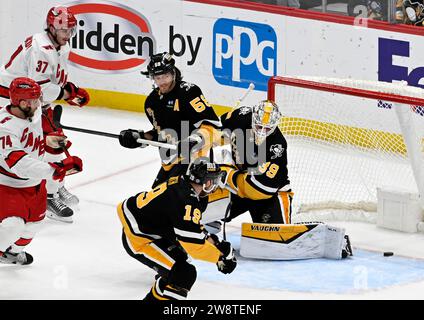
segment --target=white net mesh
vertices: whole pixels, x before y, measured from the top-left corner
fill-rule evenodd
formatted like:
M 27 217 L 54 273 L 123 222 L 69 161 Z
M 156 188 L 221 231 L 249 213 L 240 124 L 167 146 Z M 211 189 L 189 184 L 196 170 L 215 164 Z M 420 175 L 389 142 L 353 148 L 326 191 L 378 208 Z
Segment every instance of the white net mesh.
M 421 159 L 423 150 L 422 141 L 424 134 L 424 108 L 382 101 L 377 98 L 366 98 L 318 90 L 319 83 L 327 83 L 345 87 L 370 90 L 424 99 L 424 90 L 417 88 L 376 82 L 307 77 L 302 79 L 311 80 L 317 83 L 317 87 L 301 88 L 286 84 L 276 83 L 274 99 L 280 107 L 284 116 L 280 126 L 288 142 L 288 165 L 290 181 L 294 192 L 294 212 L 302 213 L 302 220 L 353 219 L 372 221 L 376 218 L 371 212 L 376 211 L 377 204 L 376 187 L 406 190 L 413 192 L 418 191 L 399 123 L 394 107 L 406 108 L 411 111 L 411 125 L 415 126 L 417 143 L 420 143 Z M 319 214 L 310 212 L 319 210 Z

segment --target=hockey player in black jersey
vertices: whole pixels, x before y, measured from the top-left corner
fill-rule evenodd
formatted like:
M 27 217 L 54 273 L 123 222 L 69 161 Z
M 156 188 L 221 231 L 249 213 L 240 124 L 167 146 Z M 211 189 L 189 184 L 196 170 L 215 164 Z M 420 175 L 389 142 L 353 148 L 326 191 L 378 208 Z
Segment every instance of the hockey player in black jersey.
M 177 152 L 160 148 L 160 154 L 162 161 L 162 167 L 154 183 L 153 187 L 165 181 L 172 176 L 177 176 L 187 170 L 191 154 L 195 157 L 206 156 L 214 141 L 219 141 L 219 134 L 216 129 L 220 127 L 219 119 L 205 98 L 201 90 L 197 85 L 183 81 L 180 70 L 175 65 L 175 61 L 169 53 L 163 52 L 152 56 L 146 72 L 142 72 L 154 82 L 154 88 L 145 101 L 145 112 L 154 128 L 147 132 L 131 129 L 121 131 L 119 141 L 122 146 L 132 148 L 147 146 L 137 142 L 138 138 L 165 142 L 179 146 Z
M 221 117 L 223 130 L 230 139 L 233 165 L 220 166 L 227 173 L 224 185 L 209 197 L 212 201 L 220 198 L 220 191 L 227 189 L 231 191 L 230 195 L 229 216 L 225 217 L 227 222 L 249 210 L 253 223 L 242 223 L 240 247 L 240 255 L 249 258 L 284 260 L 319 258 L 341 259 L 353 255 L 350 241 L 343 228 L 339 228 L 320 223 L 291 224 L 291 206 L 293 194 L 288 176 L 287 161 L 287 141 L 278 127 L 282 117 L 277 105 L 271 101 L 261 101 L 258 105 L 252 107 L 242 107 L 226 114 Z M 209 230 L 220 231 L 216 219 L 222 219 L 222 212 L 211 209 L 218 203 L 211 203 L 204 214 L 202 221 Z
M 282 116 L 277 105 L 271 101 L 261 101 L 258 105 L 252 107 L 243 107 L 224 114 L 221 118 L 223 131 L 228 133 L 231 144 L 232 158 L 236 166 L 221 166 L 227 172 L 226 186 L 231 192 L 231 208 L 229 220 L 249 210 L 253 222 L 261 223 L 284 223 L 289 224 L 291 220 L 291 203 L 293 194 L 290 188 L 287 165 L 287 143 L 278 126 Z
M 123 234 L 122 239 L 124 247 L 128 254 L 157 272 L 156 281 L 144 300 L 162 300 L 185 299 L 196 279 L 196 268 L 188 261 L 189 255 L 193 258 L 215 263 L 219 271 L 225 274 L 231 273 L 235 268 L 237 263 L 230 243 L 224 240 L 220 241 L 217 236 L 207 234 L 200 222 L 203 212 L 207 205 L 207 195 L 215 190 L 223 174 L 219 166 L 202 159 L 197 159 L 189 167 L 186 175 L 172 177 L 167 181 L 148 192 L 142 192 L 135 195 L 122 202 L 118 207 L 118 214 L 123 227 Z

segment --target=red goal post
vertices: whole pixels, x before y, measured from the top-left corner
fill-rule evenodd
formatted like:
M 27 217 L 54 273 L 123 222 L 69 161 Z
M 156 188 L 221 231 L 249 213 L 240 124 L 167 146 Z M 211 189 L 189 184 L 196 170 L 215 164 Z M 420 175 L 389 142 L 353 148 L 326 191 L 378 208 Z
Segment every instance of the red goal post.
M 280 106 L 283 116 L 280 127 L 288 142 L 288 157 L 289 176 L 295 195 L 295 211 L 302 213 L 314 211 L 321 211 L 335 219 L 347 219 L 346 213 L 359 212 L 361 218 L 366 211 L 367 220 L 374 220 L 376 216 L 367 214 L 376 210 L 376 188 L 383 187 L 412 191 L 424 195 L 423 143 L 424 127 L 424 89 L 409 86 L 404 83 L 396 84 L 374 81 L 317 77 L 277 77 L 271 77 L 268 83 L 268 99 L 275 101 Z M 313 215 L 312 219 L 321 218 Z

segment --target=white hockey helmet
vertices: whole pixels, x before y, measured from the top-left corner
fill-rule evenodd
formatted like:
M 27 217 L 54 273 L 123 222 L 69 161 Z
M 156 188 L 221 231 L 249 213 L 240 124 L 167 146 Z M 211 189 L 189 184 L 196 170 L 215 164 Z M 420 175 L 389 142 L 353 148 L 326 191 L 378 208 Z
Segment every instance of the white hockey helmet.
M 278 106 L 273 101 L 269 100 L 263 100 L 257 105 L 253 107 L 252 116 L 252 128 L 255 136 L 255 140 L 256 144 L 260 144 L 264 141 L 266 137 L 273 133 L 279 123 L 282 116 Z

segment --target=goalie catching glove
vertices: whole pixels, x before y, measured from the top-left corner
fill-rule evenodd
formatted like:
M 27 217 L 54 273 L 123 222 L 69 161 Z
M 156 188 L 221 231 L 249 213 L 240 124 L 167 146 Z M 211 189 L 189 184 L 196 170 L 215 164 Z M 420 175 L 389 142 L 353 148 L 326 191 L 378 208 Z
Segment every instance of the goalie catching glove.
M 78 87 L 74 84 L 71 82 L 67 82 L 63 88 L 64 90 L 68 92 L 69 95 L 67 99 L 64 100 L 68 102 L 68 104 L 81 107 L 87 105 L 90 100 L 90 98 L 88 92 L 84 89 Z
M 233 272 L 237 265 L 237 260 L 234 253 L 234 249 L 232 247 L 230 242 L 223 240 L 219 241 L 219 238 L 215 235 L 210 233 L 209 237 L 213 240 L 216 247 L 221 251 L 222 255 L 216 265 L 219 271 L 225 274 L 229 274 L 229 273 Z
M 83 170 L 83 166 L 82 161 L 79 157 L 73 156 L 71 156 L 59 162 L 49 163 L 54 169 L 53 177 L 53 181 L 54 180 L 62 181 L 66 175 L 68 175 L 76 172 L 80 172 Z

